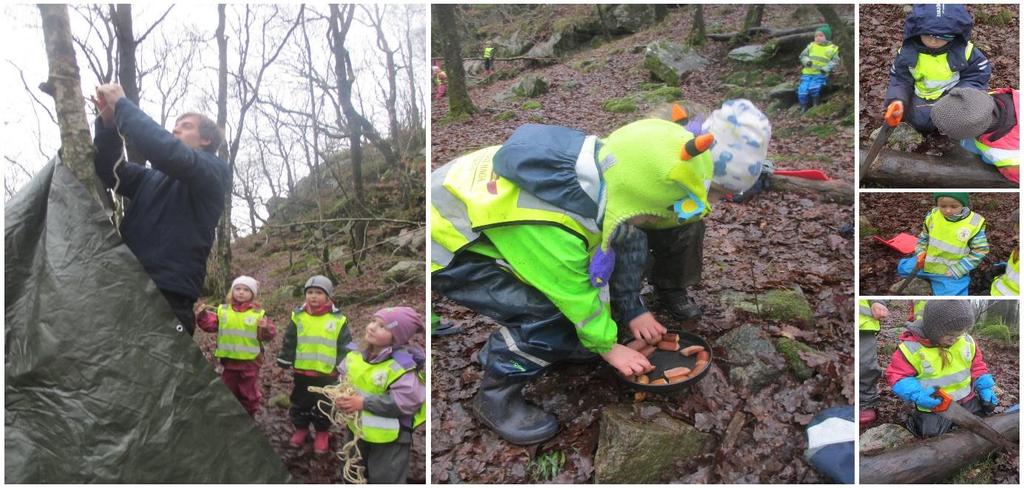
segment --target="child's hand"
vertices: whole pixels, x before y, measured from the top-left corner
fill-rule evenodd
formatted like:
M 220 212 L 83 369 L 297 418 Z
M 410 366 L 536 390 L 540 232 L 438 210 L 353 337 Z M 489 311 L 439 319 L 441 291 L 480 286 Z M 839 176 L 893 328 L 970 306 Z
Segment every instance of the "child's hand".
M 642 354 L 621 344 L 616 344 L 609 352 L 601 355 L 609 364 L 617 369 L 622 374 L 626 376 L 630 376 L 642 374 L 646 371 L 651 371 L 653 368 L 648 359 Z
M 362 396 L 358 395 L 352 396 L 341 396 L 335 399 L 336 406 L 348 413 L 359 411 L 363 410 L 364 400 Z
M 635 339 L 640 339 L 650 344 L 656 344 L 667 331 L 665 327 L 658 322 L 650 312 L 646 312 L 634 318 L 629 323 L 629 328 Z
M 207 305 L 203 299 L 200 299 L 196 301 L 196 302 L 193 306 L 193 311 L 196 316 L 197 316 L 203 311 L 207 308 Z

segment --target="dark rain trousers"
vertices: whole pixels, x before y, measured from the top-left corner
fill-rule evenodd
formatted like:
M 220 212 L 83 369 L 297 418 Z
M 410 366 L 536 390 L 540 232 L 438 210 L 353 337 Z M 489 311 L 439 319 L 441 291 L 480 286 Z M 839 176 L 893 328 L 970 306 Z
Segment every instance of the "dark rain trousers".
M 949 432 L 954 426 L 953 422 L 935 413 L 918 411 L 915 407 L 906 422 L 906 427 L 915 435 L 922 438 L 935 437 Z M 960 404 L 973 414 L 981 416 L 987 416 L 987 413 L 984 411 L 980 397 L 976 394 L 969 402 Z
M 290 398 L 291 405 L 289 409 L 289 416 L 294 426 L 298 429 L 306 429 L 312 424 L 317 432 L 326 432 L 331 425 L 330 419 L 318 408 L 317 403 L 320 399 L 327 402 L 327 398 L 322 395 L 308 391 L 309 386 L 323 387 L 335 384 L 339 380 L 335 377 L 325 376 L 312 377 L 299 374 L 293 374 L 294 385 Z
M 860 373 L 859 385 L 860 403 L 860 408 L 865 409 L 874 408 L 878 401 L 879 397 L 877 384 L 882 372 L 877 361 L 877 332 L 871 331 L 860 331 L 859 361 Z
M 361 440 L 357 442 L 366 470 L 367 481 L 371 484 L 403 484 L 407 483 L 410 462 L 411 440 L 411 433 L 403 429 L 398 439 L 390 443 L 371 443 Z

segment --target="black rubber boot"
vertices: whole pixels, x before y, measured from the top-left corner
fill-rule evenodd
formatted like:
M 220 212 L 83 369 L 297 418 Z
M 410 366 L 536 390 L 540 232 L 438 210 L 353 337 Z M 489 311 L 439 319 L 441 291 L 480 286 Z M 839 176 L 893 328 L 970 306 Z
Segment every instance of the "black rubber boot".
M 702 316 L 702 312 L 700 308 L 693 299 L 688 296 L 685 289 L 677 289 L 673 290 L 659 290 L 658 295 L 659 301 L 666 310 L 671 314 L 674 319 L 681 321 L 687 321 L 697 319 Z
M 817 106 L 821 104 L 821 99 L 820 95 L 818 96 L 816 96 L 812 97 L 812 106 Z
M 560 430 L 556 417 L 527 402 L 521 393 L 526 381 L 486 373 L 477 394 L 473 399 L 472 408 L 477 418 L 508 442 L 519 445 L 531 445 L 545 441 L 553 437 Z

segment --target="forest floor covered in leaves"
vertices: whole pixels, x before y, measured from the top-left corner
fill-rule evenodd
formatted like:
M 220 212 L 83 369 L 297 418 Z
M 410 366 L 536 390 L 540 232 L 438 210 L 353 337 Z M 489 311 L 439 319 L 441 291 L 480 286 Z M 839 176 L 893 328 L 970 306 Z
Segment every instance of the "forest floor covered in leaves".
M 896 267 L 899 260 L 906 256 L 876 241 L 874 236 L 889 239 L 902 232 L 916 236 L 921 232 L 926 215 L 935 205 L 931 193 L 919 192 L 891 193 L 861 192 L 860 197 L 860 240 L 859 244 L 860 268 L 859 292 L 863 295 L 890 295 L 889 288 L 900 279 L 896 272 Z M 1018 208 L 1018 193 L 970 193 L 971 208 L 986 219 L 985 230 L 990 246 L 990 252 L 972 277 L 983 272 L 996 263 L 1007 261 L 1014 247 L 1018 245 L 1018 237 L 1014 232 L 1014 223 L 1010 217 L 1013 210 Z M 970 290 L 971 295 L 988 295 L 989 291 L 980 281 L 972 279 Z
M 989 369 L 996 381 L 1000 404 L 995 413 L 1001 413 L 1011 406 L 1019 403 L 1020 396 L 1019 381 L 1019 342 L 1007 343 L 974 334 L 974 338 Z M 967 467 L 951 481 L 1013 485 L 1019 483 L 1019 461 L 1017 453 L 998 452 L 974 466 Z M 888 300 L 883 302 L 889 310 L 889 316 L 881 321 L 881 330 L 876 340 L 879 367 L 884 372 L 899 344 L 899 337 L 905 328 L 912 304 L 911 300 Z M 904 426 L 910 413 L 911 406 L 894 395 L 882 374 L 876 386 L 879 393 L 879 403 L 875 406 L 878 416 L 875 426 L 888 423 Z
M 882 116 L 885 110 L 884 99 L 889 80 L 889 70 L 902 41 L 904 22 L 910 11 L 910 5 L 892 5 L 874 4 L 860 6 L 859 52 L 860 92 L 860 141 L 863 149 L 867 150 L 871 143 L 870 134 L 881 125 Z M 992 67 L 992 75 L 989 85 L 991 89 L 1008 87 L 1019 88 L 1019 6 L 1013 4 L 1001 5 L 966 5 L 974 20 L 972 40 L 977 48 L 981 49 L 989 60 Z
M 331 427 L 331 453 L 320 455 L 313 453 L 312 437 L 299 449 L 289 446 L 289 440 L 294 430 L 288 415 L 287 400 L 292 390 L 292 371 L 279 368 L 276 362 L 287 329 L 291 327 L 290 313 L 304 303 L 302 288 L 307 277 L 324 272 L 318 268 L 320 248 L 311 236 L 327 234 L 333 250 L 345 250 L 344 254 L 332 255 L 329 265 L 337 279 L 334 289 L 335 303 L 345 315 L 353 340 L 360 341 L 374 312 L 384 307 L 408 306 L 425 315 L 425 289 L 422 277 L 403 284 L 385 278 L 385 272 L 399 260 L 424 260 L 422 241 L 416 250 L 405 248 L 397 249 L 383 241 L 395 238 L 402 230 L 417 229 L 415 225 L 374 221 L 367 226 L 366 246 L 370 247 L 356 268 L 352 263 L 354 252 L 349 232 L 337 232 L 341 225 L 324 225 L 315 231 L 307 226 L 294 226 L 278 229 L 269 236 L 267 227 L 256 235 L 236 240 L 233 244 L 233 275 L 246 274 L 260 282 L 259 301 L 278 329 L 274 340 L 266 344 L 260 376 L 263 405 L 254 418 L 273 449 L 281 456 L 282 462 L 296 481 L 303 483 L 342 483 L 341 469 L 343 464 L 336 454 L 344 442 L 343 428 Z M 376 209 L 378 218 L 385 215 L 422 223 L 424 214 L 421 186 L 411 208 L 402 208 L 397 202 L 408 201 L 400 195 L 405 190 L 392 179 L 366 183 L 364 207 Z M 425 427 L 415 430 L 408 482 L 425 482 Z M 220 368 L 212 354 L 216 346 L 216 335 L 197 330 L 194 339 L 213 366 Z M 424 334 L 417 334 L 410 343 L 422 348 L 426 347 Z M 325 207 L 341 208 L 335 197 L 324 202 Z M 224 297 L 208 297 L 207 303 L 220 304 Z M 423 158 L 410 166 L 422 168 Z M 422 170 L 416 170 L 418 181 L 423 181 Z M 314 220 L 307 215 L 293 221 Z
M 689 330 L 712 341 L 738 326 L 752 324 L 773 337 L 793 337 L 819 351 L 812 378 L 802 382 L 787 373 L 755 394 L 729 384 L 730 358 L 718 355 L 707 377 L 677 398 L 655 396 L 649 401 L 671 416 L 714 436 L 716 446 L 705 454 L 678 462 L 662 481 L 677 483 L 809 483 L 828 482 L 804 461 L 805 427 L 814 414 L 832 406 L 853 404 L 853 242 L 839 230 L 854 219 L 851 207 L 818 201 L 810 196 L 768 192 L 745 204 L 718 202 L 707 220 L 703 280 L 691 293 L 704 310 L 704 319 L 683 325 L 670 319 L 650 293 L 643 298 L 664 326 Z M 472 417 L 469 406 L 482 376 L 475 356 L 497 324 L 435 295 L 437 313 L 465 329 L 462 334 L 434 339 L 432 346 L 432 478 L 434 482 L 511 483 L 536 482 L 582 483 L 592 481 L 602 408 L 615 403 L 633 404 L 633 391 L 623 386 L 604 363 L 553 366 L 527 388 L 527 398 L 558 416 L 563 428 L 555 438 L 538 446 L 522 447 L 504 442 Z M 522 101 L 495 102 L 492 97 L 515 82 L 515 78 L 473 87 L 469 92 L 480 112 L 461 122 L 446 121 L 447 105 L 435 103 L 432 115 L 432 167 L 436 168 L 459 155 L 490 145 L 500 144 L 520 125 L 529 122 L 562 125 L 604 136 L 656 106 L 640 106 L 637 113 L 617 114 L 602 111 L 601 102 L 636 92 L 651 79 L 643 66 L 643 45 L 659 39 L 686 39 L 692 15 L 690 9 L 670 9 L 669 18 L 650 29 L 567 57 L 559 63 L 529 71 L 550 80 L 550 92 L 535 99 L 541 108 L 524 110 Z M 797 110 L 767 110 L 774 127 L 768 157 L 785 169 L 823 168 L 831 177 L 853 183 L 852 113 L 802 118 Z M 813 312 L 813 326 L 762 319 L 724 305 L 718 297 L 731 290 L 755 293 L 798 286 L 804 291 Z M 726 97 L 726 79 L 737 71 L 753 69 L 725 59 L 730 47 L 713 41 L 696 50 L 712 62 L 706 69 L 682 82 L 683 99 L 716 108 Z M 780 28 L 819 22 L 816 11 L 793 6 L 767 6 L 763 25 Z M 743 24 L 744 6 L 705 6 L 705 19 L 725 31 L 735 31 Z M 797 82 L 801 68 L 797 64 L 757 66 L 758 74 Z M 538 460 L 552 453 L 564 454 L 565 463 L 550 476 L 539 475 Z M 720 446 L 734 417 L 742 421 L 739 430 Z M 852 101 L 852 89 L 835 95 Z

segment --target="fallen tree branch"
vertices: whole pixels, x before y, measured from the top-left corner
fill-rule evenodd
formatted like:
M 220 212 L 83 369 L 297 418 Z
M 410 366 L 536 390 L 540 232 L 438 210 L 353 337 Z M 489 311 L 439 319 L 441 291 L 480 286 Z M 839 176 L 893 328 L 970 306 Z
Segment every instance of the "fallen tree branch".
M 860 172 L 861 182 L 875 186 L 905 188 L 1018 188 L 1013 183 L 1003 178 L 995 167 L 984 163 L 978 157 L 959 149 L 942 157 L 888 150 L 883 150 L 868 168 L 861 165 Z M 861 150 L 858 157 L 862 163 L 867 152 Z
M 374 301 L 385 298 L 398 289 L 415 280 L 421 278 L 418 276 L 413 276 L 391 287 L 384 291 L 354 304 L 345 304 L 349 307 L 356 307 Z
M 326 223 L 363 221 L 372 222 L 385 222 L 398 223 L 421 226 L 425 225 L 425 222 L 386 218 L 366 217 L 360 217 L 358 218 L 341 218 L 317 220 L 305 221 L 282 224 L 268 224 L 263 227 L 280 228 L 289 227 L 299 225 L 310 225 Z
M 768 38 L 773 38 L 788 35 L 810 32 L 814 32 L 821 24 L 810 25 L 786 29 L 775 29 L 764 27 L 754 27 L 748 30 L 746 34 L 749 38 L 760 34 L 767 34 Z M 737 31 L 735 32 L 708 34 L 707 37 L 716 41 L 727 41 L 741 34 Z
M 820 181 L 774 174 L 769 177 L 769 184 L 768 191 L 775 191 L 808 194 L 822 199 L 840 204 L 849 205 L 854 204 L 854 188 L 852 184 L 839 180 Z
M 887 450 L 876 456 L 861 456 L 860 465 L 860 484 L 874 484 L 937 483 L 948 479 L 964 467 L 981 460 L 997 449 L 995 445 L 974 433 L 962 428 L 951 433 L 927 439 L 894 449 Z M 981 419 L 987 424 L 1011 440 L 1016 441 L 1019 437 L 1019 412 L 997 415 Z

